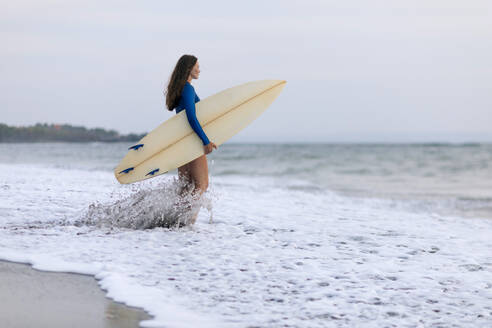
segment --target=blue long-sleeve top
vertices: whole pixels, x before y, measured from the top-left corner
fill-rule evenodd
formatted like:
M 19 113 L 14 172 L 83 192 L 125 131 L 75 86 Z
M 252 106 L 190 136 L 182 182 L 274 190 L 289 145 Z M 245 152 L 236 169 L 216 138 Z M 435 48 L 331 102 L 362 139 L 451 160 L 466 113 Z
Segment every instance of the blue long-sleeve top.
M 195 131 L 202 141 L 204 146 L 211 142 L 210 141 L 203 130 L 196 116 L 195 103 L 200 101 L 200 99 L 196 93 L 192 85 L 187 81 L 184 87 L 177 107 L 176 108 L 176 114 L 180 113 L 185 108 L 188 121 L 193 130 Z

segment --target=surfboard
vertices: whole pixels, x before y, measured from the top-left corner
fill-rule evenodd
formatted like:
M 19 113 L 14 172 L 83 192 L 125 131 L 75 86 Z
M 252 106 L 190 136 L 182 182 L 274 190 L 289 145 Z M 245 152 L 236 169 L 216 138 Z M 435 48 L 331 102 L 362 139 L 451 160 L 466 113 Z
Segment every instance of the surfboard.
M 204 149 L 202 141 L 192 129 L 183 110 L 158 126 L 134 145 L 130 147 L 128 152 L 115 169 L 114 173 L 117 180 L 123 184 L 134 183 L 166 173 L 183 165 L 195 159 L 204 154 Z M 197 117 L 204 131 L 210 140 L 219 146 L 243 129 L 263 113 L 278 96 L 286 84 L 285 80 L 261 80 L 246 83 L 222 91 L 204 99 L 195 104 Z

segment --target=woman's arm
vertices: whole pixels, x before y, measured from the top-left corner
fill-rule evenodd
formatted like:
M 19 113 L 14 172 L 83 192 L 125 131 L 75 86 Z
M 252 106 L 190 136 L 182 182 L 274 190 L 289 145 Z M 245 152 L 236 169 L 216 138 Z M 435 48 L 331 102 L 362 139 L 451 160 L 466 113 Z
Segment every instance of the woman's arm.
M 186 111 L 187 118 L 190 125 L 194 131 L 195 131 L 202 141 L 203 145 L 209 144 L 210 142 L 208 138 L 202 128 L 196 116 L 195 101 L 197 97 L 195 92 L 192 86 L 188 84 L 185 84 L 181 96 L 183 99 L 183 104 Z

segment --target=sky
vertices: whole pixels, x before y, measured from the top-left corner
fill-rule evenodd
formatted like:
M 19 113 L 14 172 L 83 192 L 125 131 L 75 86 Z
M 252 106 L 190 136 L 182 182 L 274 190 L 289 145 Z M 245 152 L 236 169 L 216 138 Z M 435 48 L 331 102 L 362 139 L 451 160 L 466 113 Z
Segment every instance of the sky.
M 492 0 L 335 1 L 324 0 L 244 1 L 12 1 L 0 0 L 0 122 L 17 126 L 45 123 L 64 123 L 117 130 L 121 133 L 148 132 L 173 115 L 165 107 L 164 89 L 178 58 L 183 54 L 193 54 L 198 57 L 201 71 L 200 78 L 191 82 L 202 99 L 224 89 L 250 81 L 266 79 L 288 80 L 285 89 L 263 115 L 230 140 L 237 142 L 492 142 Z

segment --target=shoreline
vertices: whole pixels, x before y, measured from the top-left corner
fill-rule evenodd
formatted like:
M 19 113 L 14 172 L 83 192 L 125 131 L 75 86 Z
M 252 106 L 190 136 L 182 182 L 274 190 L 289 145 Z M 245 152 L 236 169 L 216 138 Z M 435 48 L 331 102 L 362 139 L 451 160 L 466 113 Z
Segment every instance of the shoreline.
M 143 309 L 126 305 L 108 298 L 93 275 L 85 274 L 61 272 L 53 272 L 34 269 L 30 264 L 4 260 L 0 260 L 0 299 L 4 305 L 0 309 L 0 319 L 5 327 L 13 328 L 22 327 L 57 327 L 126 328 L 140 327 L 140 321 L 154 318 Z

